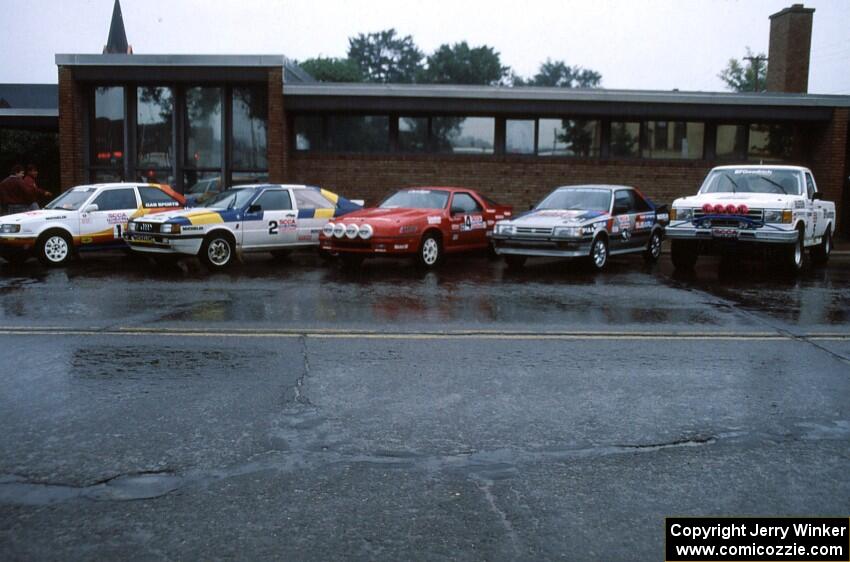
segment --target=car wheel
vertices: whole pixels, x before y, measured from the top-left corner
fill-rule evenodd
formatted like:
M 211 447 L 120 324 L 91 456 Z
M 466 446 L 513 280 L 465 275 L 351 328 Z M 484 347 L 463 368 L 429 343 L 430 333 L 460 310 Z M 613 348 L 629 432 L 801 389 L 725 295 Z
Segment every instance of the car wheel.
M 442 247 L 439 238 L 434 234 L 428 234 L 423 237 L 417 256 L 417 262 L 419 266 L 426 268 L 432 268 L 438 265 L 442 258 Z
M 214 233 L 207 237 L 202 245 L 199 256 L 202 262 L 211 269 L 223 269 L 231 265 L 234 261 L 235 245 L 230 237 L 224 234 L 218 233 Z
M 73 252 L 73 248 L 70 236 L 62 232 L 54 232 L 43 235 L 39 239 L 36 245 L 36 253 L 37 257 L 42 264 L 49 266 L 57 266 L 67 264 L 71 259 Z
M 595 270 L 599 271 L 604 269 L 608 260 L 608 243 L 604 236 L 598 236 L 592 241 L 589 257 L 590 264 Z
M 798 236 L 796 242 L 784 249 L 784 265 L 790 272 L 795 273 L 801 271 L 804 267 L 806 259 L 806 254 L 804 246 L 804 232 L 801 228 L 798 232 Z
M 649 263 L 653 263 L 657 262 L 661 254 L 662 244 L 662 237 L 659 230 L 655 230 L 651 235 L 646 249 L 643 254 L 645 261 Z
M 695 243 L 684 240 L 673 240 L 671 244 L 671 257 L 673 264 L 676 269 L 691 270 L 695 265 L 699 256 Z
M 828 262 L 832 247 L 832 237 L 831 228 L 828 227 L 823 237 L 821 244 L 812 248 L 811 254 L 814 264 L 822 265 Z
M 526 256 L 516 255 L 505 255 L 503 256 L 508 268 L 513 269 L 521 269 L 524 265 L 526 261 Z

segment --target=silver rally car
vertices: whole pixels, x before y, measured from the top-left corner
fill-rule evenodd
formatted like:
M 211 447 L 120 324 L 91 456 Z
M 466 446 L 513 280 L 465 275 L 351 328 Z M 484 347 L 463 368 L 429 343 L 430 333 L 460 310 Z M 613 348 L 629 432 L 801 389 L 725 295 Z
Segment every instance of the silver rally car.
M 668 219 L 666 207 L 657 207 L 633 187 L 613 185 L 577 185 L 557 188 L 532 210 L 511 220 L 500 221 L 496 224 L 492 238 L 496 253 L 503 256 L 510 267 L 521 267 L 528 257 L 586 258 L 596 270 L 604 269 L 610 255 L 642 252 L 647 261 L 655 262 L 660 256 L 665 224 Z

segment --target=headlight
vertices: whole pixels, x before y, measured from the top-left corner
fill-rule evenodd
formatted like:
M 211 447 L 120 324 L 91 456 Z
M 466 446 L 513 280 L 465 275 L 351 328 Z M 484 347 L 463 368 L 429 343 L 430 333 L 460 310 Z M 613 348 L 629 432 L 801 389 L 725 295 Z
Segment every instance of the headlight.
M 673 208 L 670 213 L 669 219 L 672 221 L 676 220 L 683 221 L 690 221 L 693 217 L 693 208 Z
M 335 227 L 334 223 L 329 222 L 324 225 L 324 226 L 322 230 L 323 235 L 329 238 L 333 236 Z
M 764 221 L 768 223 L 781 223 L 790 224 L 792 221 L 792 210 L 765 210 L 764 215 Z
M 180 225 L 174 224 L 162 224 L 160 231 L 163 233 L 173 233 L 175 234 L 180 233 Z
M 581 227 L 555 227 L 553 231 L 553 236 L 557 238 L 574 238 L 581 237 L 582 233 Z
M 348 224 L 345 229 L 345 234 L 349 239 L 353 239 L 357 237 L 359 233 L 359 227 L 354 224 Z
M 359 227 L 359 236 L 363 239 L 368 239 L 372 237 L 373 233 L 373 227 L 368 224 L 364 224 Z
M 132 231 L 131 232 L 136 230 L 136 224 L 132 221 L 128 223 L 128 231 Z
M 8 234 L 11 233 L 16 233 L 20 232 L 21 228 L 20 224 L 2 224 L 0 227 L 0 233 Z
M 341 223 L 338 223 L 334 225 L 333 232 L 334 236 L 338 238 L 342 238 L 345 234 L 346 229 L 345 225 Z
M 503 235 L 509 235 L 513 234 L 515 230 L 514 226 L 508 223 L 498 223 L 496 226 L 496 233 Z

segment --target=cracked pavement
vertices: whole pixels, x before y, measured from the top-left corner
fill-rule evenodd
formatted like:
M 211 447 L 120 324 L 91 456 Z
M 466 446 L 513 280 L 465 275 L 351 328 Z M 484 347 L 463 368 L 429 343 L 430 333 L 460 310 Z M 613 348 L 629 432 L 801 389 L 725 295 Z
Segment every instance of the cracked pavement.
M 665 262 L 648 269 L 638 260 L 620 259 L 601 275 L 546 262 L 516 274 L 487 259 L 451 259 L 440 272 L 420 274 L 393 262 L 370 264 L 355 276 L 303 255 L 284 263 L 257 258 L 228 274 L 208 275 L 192 263 L 160 272 L 106 253 L 61 270 L 0 266 L 0 369 L 3 373 L 0 422 L 0 558 L 7 560 L 90 559 L 230 559 L 661 560 L 664 515 L 842 515 L 850 504 L 850 328 L 850 258 L 790 279 L 751 265 L 726 273 L 708 261 L 692 276 L 676 276 Z

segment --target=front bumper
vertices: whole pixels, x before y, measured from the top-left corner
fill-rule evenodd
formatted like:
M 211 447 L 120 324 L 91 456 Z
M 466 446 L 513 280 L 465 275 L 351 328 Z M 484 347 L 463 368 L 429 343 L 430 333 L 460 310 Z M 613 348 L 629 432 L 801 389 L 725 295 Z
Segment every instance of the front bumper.
M 35 245 L 38 237 L 31 236 L 9 235 L 0 235 L 0 253 L 12 252 L 14 253 L 31 250 Z
M 522 238 L 493 234 L 492 239 L 496 253 L 500 255 L 516 255 L 550 257 L 561 257 L 568 258 L 589 256 L 591 247 L 592 238 L 570 239 L 540 238 Z
M 667 238 L 675 240 L 690 240 L 716 242 L 725 244 L 746 243 L 793 244 L 798 240 L 798 231 L 789 225 L 785 228 L 773 225 L 765 225 L 761 227 L 744 229 L 724 226 L 707 228 L 697 227 L 690 223 L 682 223 L 668 225 L 665 232 Z
M 142 234 L 134 232 L 129 232 L 124 235 L 124 240 L 132 250 L 147 253 L 198 255 L 203 239 L 202 235 L 160 234 L 162 233 L 146 234 Z
M 416 253 L 419 248 L 420 238 L 416 236 L 382 237 L 373 237 L 367 240 L 359 238 L 353 239 L 320 236 L 320 248 L 325 251 L 342 254 L 387 255 L 403 255 Z

